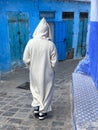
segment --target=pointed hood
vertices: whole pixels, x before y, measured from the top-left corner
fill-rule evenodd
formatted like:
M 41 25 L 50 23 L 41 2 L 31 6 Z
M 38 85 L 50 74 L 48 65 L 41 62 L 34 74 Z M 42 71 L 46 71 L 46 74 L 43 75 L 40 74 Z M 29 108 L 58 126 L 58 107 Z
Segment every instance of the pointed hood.
M 43 18 L 38 25 L 35 30 L 33 34 L 33 39 L 35 37 L 42 38 L 51 39 L 51 34 L 49 25 L 46 21 L 45 18 Z

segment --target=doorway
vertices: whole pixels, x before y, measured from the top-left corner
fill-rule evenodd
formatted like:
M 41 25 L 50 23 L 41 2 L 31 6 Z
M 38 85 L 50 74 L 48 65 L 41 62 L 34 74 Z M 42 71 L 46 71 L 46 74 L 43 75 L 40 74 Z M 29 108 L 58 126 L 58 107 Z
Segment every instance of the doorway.
M 73 47 L 72 49 L 73 35 L 73 31 L 74 17 L 74 12 L 63 12 L 62 14 L 62 18 L 66 23 L 66 58 L 68 59 L 72 59 L 74 54 Z
M 79 27 L 78 40 L 77 52 L 77 56 L 79 57 L 83 56 L 81 57 L 84 57 L 86 53 L 86 39 L 87 35 L 88 21 L 88 13 L 84 12 L 81 12 L 80 15 L 80 20 Z
M 28 13 L 15 12 L 12 12 L 8 13 L 8 33 L 9 37 L 10 53 L 12 67 L 14 64 L 15 66 L 24 62 L 22 60 L 24 49 L 27 43 L 29 35 L 29 21 L 28 23 L 29 19 L 28 21 L 29 18 Z

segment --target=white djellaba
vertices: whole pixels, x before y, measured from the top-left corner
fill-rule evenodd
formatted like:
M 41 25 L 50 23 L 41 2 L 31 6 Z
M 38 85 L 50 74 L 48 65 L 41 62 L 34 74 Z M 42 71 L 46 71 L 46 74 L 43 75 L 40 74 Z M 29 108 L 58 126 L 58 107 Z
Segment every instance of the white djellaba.
M 25 48 L 23 58 L 24 63 L 28 65 L 29 67 L 30 85 L 30 89 L 33 97 L 32 106 L 33 107 L 39 106 L 39 111 L 44 113 L 52 110 L 51 106 L 52 96 L 53 98 L 54 85 L 55 69 L 57 62 L 57 51 L 54 43 L 50 40 L 51 38 L 50 28 L 48 24 L 44 18 L 43 18 L 38 25 L 33 34 L 33 38 L 29 40 Z

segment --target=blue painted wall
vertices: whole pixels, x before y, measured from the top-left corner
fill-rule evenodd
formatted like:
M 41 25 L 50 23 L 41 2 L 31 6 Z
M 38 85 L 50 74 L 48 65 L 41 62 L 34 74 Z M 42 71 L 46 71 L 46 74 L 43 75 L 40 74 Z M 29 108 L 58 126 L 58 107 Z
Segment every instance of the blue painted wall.
M 8 34 L 7 29 L 7 24 L 6 17 L 5 13 L 2 13 L 2 15 L 0 10 L 0 15 L 1 13 L 0 18 L 0 72 L 2 70 L 3 71 L 7 69 L 8 67 L 10 70 L 10 54 L 8 42 L 8 37 L 7 32 Z
M 8 34 L 8 26 L 7 13 L 10 12 L 24 12 L 29 14 L 29 38 L 31 38 L 34 30 L 40 19 L 39 16 L 39 11 L 54 11 L 55 13 L 55 17 L 53 20 L 53 22 L 58 21 L 63 21 L 62 16 L 62 12 L 74 12 L 74 24 L 73 29 L 74 27 L 73 35 L 73 39 L 72 46 L 74 49 L 74 58 L 77 58 L 76 52 L 77 48 L 78 41 L 79 23 L 79 13 L 82 12 L 88 12 L 89 15 L 90 5 L 90 3 L 80 2 L 82 3 L 76 2 L 62 2 L 54 1 L 54 2 L 50 0 L 17 0 L 17 2 L 14 0 L 0 0 L 0 71 L 7 71 L 11 69 L 10 51 L 9 39 Z
M 95 22 L 96 21 L 91 21 L 90 24 L 90 32 L 89 36 L 90 34 L 89 39 L 89 46 L 88 46 L 90 61 L 90 74 L 94 82 L 97 89 L 98 91 L 98 22 L 97 21 Z
M 36 2 L 34 2 L 31 0 L 17 0 L 17 2 L 12 0 L 1 0 L 0 3 L 0 71 L 9 71 L 11 68 L 10 52 L 10 48 L 8 36 L 8 26 L 7 13 L 10 12 L 24 12 L 29 14 L 29 37 L 31 37 L 34 29 L 38 23 L 39 21 L 39 17 L 37 12 L 38 12 L 36 4 Z M 13 29 L 12 31 L 14 31 Z

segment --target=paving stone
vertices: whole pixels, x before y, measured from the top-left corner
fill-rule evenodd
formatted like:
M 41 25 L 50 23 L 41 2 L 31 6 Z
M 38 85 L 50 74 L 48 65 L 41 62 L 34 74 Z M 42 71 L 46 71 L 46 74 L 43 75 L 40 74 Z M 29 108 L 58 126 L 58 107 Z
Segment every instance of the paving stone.
M 31 128 L 22 126 L 21 127 L 13 125 L 8 125 L 6 128 L 6 130 L 29 130 Z
M 35 130 L 49 130 L 49 128 L 45 127 L 35 127 Z
M 8 105 L 6 106 L 5 106 L 1 109 L 4 110 L 8 110 L 14 106 Z
M 7 111 L 8 112 L 3 113 L 2 116 L 13 116 L 15 113 Z
M 27 108 L 31 108 L 31 104 L 25 104 L 25 106 L 23 107 Z
M 8 123 L 14 124 L 12 123 L 17 124 L 21 124 L 22 122 L 22 120 L 20 119 L 13 118 L 9 119 Z
M 7 96 L 7 92 L 2 92 L 2 90 L 0 93 L 0 97 L 6 97 Z
M 19 112 L 23 112 L 26 113 L 30 112 L 31 109 L 27 109 L 23 108 L 25 109 L 20 109 Z
M 59 126 L 59 127 L 64 126 L 64 122 L 53 121 L 52 124 L 52 126 L 56 127 Z
M 0 130 L 6 130 L 6 129 L 8 125 L 2 124 L 0 124 Z
M 20 109 L 18 108 L 12 108 L 7 111 L 16 112 Z
M 6 130 L 17 130 L 16 126 L 10 125 L 9 124 L 6 128 Z
M 0 101 L 3 101 L 5 99 L 2 97 L 0 97 Z
M 14 101 L 9 104 L 14 106 L 20 101 Z
M 6 118 L 4 116 L 0 116 L 0 125 L 1 123 L 1 122 L 5 122 Z
M 18 104 L 15 105 L 20 108 L 21 107 L 25 104 L 18 103 Z
M 28 127 L 36 125 L 35 124 L 35 118 L 34 120 L 28 119 L 24 120 L 22 122 L 23 127 L 24 126 L 28 126 Z
M 4 113 L 4 111 L 0 111 L 0 114 Z
M 10 102 L 14 100 L 15 99 L 9 98 L 7 98 L 3 101 Z
M 61 128 L 51 128 L 51 130 L 64 130 Z
M 7 102 L 3 101 L 2 102 L 1 100 L 0 105 L 3 106 L 7 104 Z
M 27 118 L 28 114 L 29 113 L 17 112 L 15 115 L 16 118 L 18 118 L 18 117 L 22 119 L 23 119 Z

